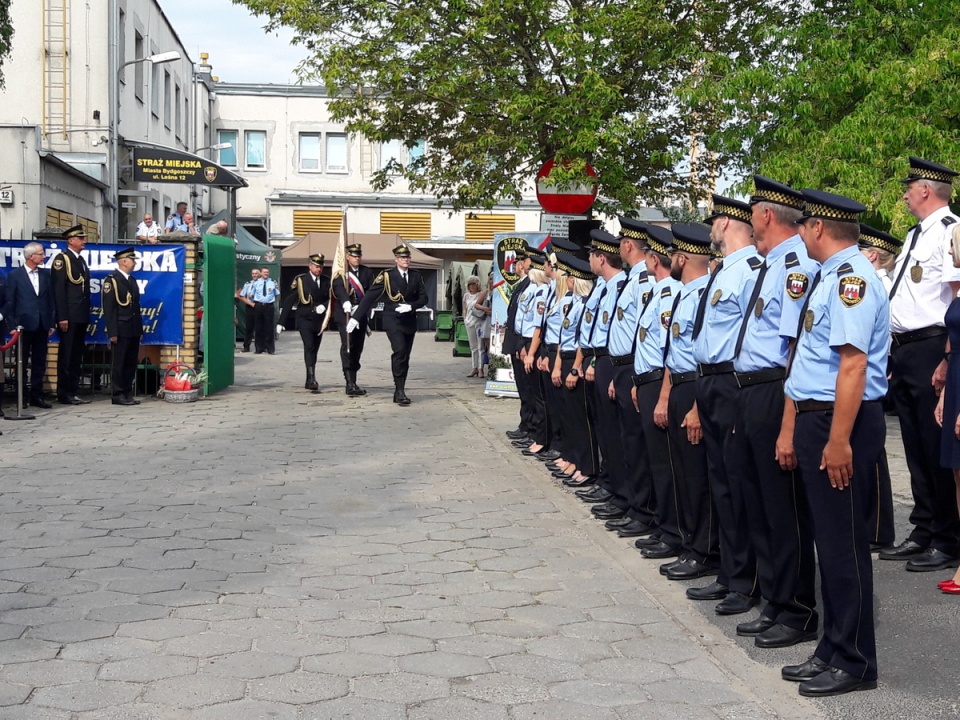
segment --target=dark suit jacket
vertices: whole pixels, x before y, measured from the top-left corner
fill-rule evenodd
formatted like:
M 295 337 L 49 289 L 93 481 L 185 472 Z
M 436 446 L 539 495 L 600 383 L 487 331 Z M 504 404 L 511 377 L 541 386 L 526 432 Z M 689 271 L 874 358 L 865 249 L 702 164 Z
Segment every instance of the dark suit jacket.
M 508 305 L 506 326 L 502 348 L 505 355 L 511 355 L 519 351 L 523 345 L 523 338 L 517 335 L 514 330 L 515 318 L 517 313 L 519 298 L 530 282 L 529 277 L 525 277 L 513 287 L 510 299 Z
M 86 262 L 81 256 L 78 260 L 69 250 L 64 250 L 55 257 L 52 265 L 51 274 L 53 285 L 57 321 L 67 321 L 86 324 L 90 323 L 90 273 Z
M 111 273 L 104 279 L 102 287 L 102 303 L 108 337 L 140 338 L 142 334 L 143 323 L 141 314 L 139 289 L 135 279 L 132 275 L 127 280 L 119 270 Z
M 21 325 L 26 331 L 49 330 L 55 327 L 55 305 L 49 270 L 38 268 L 39 288 L 39 295 L 35 292 L 26 267 L 18 267 L 9 273 L 2 296 L 4 300 L 0 311 L 9 327 L 14 328 Z
M 411 269 L 407 271 L 408 281 L 404 282 L 398 269 L 395 267 L 376 276 L 370 289 L 366 294 L 354 314 L 357 319 L 366 318 L 378 302 L 384 302 L 383 321 L 384 330 L 398 330 L 407 334 L 415 334 L 417 327 L 416 310 L 427 305 L 428 299 L 423 279 L 419 272 Z M 398 314 L 395 309 L 401 304 L 409 304 L 413 308 L 410 312 Z
M 366 319 L 356 315 L 356 309 L 362 298 L 358 298 L 356 290 L 349 282 L 345 283 L 342 277 L 338 277 L 333 280 L 333 289 L 337 302 L 334 310 L 336 322 L 341 323 L 345 322 L 345 315 L 343 311 L 343 303 L 349 301 L 353 305 L 354 309 L 352 316 L 356 316 L 359 322 Z M 357 269 L 357 277 L 365 295 L 372 285 L 376 274 L 373 269 L 361 264 Z
M 309 329 L 315 333 L 319 333 L 324 319 L 330 308 L 326 307 L 325 312 L 321 314 L 316 313 L 316 308 L 321 305 L 328 306 L 330 302 L 330 279 L 322 274 L 319 279 L 319 287 L 311 274 L 307 272 L 295 277 L 291 284 L 290 289 L 282 304 L 278 324 L 284 325 L 295 303 L 297 306 L 295 312 L 298 329 Z

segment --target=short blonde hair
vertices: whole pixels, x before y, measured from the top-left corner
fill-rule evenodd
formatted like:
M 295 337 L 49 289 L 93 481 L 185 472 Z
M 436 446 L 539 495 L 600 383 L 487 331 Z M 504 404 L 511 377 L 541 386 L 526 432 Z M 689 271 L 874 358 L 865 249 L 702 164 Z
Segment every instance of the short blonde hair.
M 472 284 L 476 284 L 480 288 L 480 281 L 479 277 L 475 275 L 472 275 L 467 278 L 466 283 L 466 287 Z

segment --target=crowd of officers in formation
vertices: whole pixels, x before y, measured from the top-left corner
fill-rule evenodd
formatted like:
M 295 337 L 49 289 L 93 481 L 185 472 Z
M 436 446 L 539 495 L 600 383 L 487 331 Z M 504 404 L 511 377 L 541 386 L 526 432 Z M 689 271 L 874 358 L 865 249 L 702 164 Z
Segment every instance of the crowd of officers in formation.
M 321 392 L 316 373 L 317 357 L 324 333 L 330 326 L 338 329 L 341 341 L 340 355 L 346 395 L 354 397 L 366 395 L 366 391 L 357 384 L 357 377 L 372 310 L 382 302 L 382 326 L 391 345 L 391 368 L 395 387 L 393 402 L 408 407 L 412 402 L 405 392 L 411 352 L 417 329 L 416 310 L 426 306 L 428 299 L 422 274 L 410 268 L 412 253 L 404 242 L 393 249 L 395 267 L 378 273 L 362 263 L 362 244 L 356 243 L 345 246 L 345 268 L 341 271 L 334 270 L 331 278 L 323 274 L 325 258 L 322 254 L 310 254 L 307 272 L 294 277 L 281 304 L 281 313 L 275 329 L 277 335 L 281 334 L 290 315 L 294 315 L 303 346 L 306 378 L 304 388 L 314 393 Z M 243 352 L 248 352 L 253 339 L 256 353 L 275 353 L 274 300 L 281 295 L 275 282 L 269 278 L 269 268 L 253 269 L 251 280 L 237 291 L 237 297 L 247 305 L 246 325 Z
M 693 600 L 717 600 L 716 613 L 734 615 L 760 605 L 760 616 L 737 625 L 737 635 L 754 637 L 758 648 L 784 648 L 820 638 L 814 655 L 781 671 L 806 696 L 826 696 L 877 687 L 871 550 L 888 559 L 909 559 L 907 570 L 935 570 L 957 566 L 958 521 L 952 474 L 940 467 L 940 435 L 933 413 L 946 368 L 944 314 L 960 279 L 948 252 L 951 225 L 958 220 L 948 209 L 954 170 L 912 157 L 904 201 L 920 223 L 909 231 L 910 249 L 900 254 L 903 241 L 858 222 L 867 207 L 849 198 L 816 190 L 798 190 L 759 175 L 748 203 L 716 195 L 706 224 L 674 224 L 670 230 L 623 217 L 619 237 L 596 228 L 544 249 L 521 251 L 515 267 L 522 277 L 509 300 L 504 352 L 511 356 L 521 403 L 519 428 L 507 433 L 524 454 L 535 456 L 592 508 L 592 514 L 623 537 L 633 537 L 644 558 L 667 560 L 659 569 L 670 581 L 718 576 L 708 585 L 686 590 Z M 895 547 L 889 474 L 886 469 L 884 399 L 888 391 L 888 364 L 916 501 L 911 538 Z M 817 612 L 815 546 L 821 579 L 822 604 Z

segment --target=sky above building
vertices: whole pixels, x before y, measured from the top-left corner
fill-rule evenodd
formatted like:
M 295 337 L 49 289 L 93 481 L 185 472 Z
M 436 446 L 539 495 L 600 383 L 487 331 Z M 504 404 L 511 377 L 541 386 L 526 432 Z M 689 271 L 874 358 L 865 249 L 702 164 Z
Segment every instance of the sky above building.
M 306 55 L 306 50 L 292 45 L 293 32 L 287 29 L 268 33 L 263 29 L 268 20 L 252 15 L 246 7 L 234 4 L 231 0 L 159 0 L 160 5 L 186 48 L 192 60 L 199 62 L 201 51 L 209 54 L 214 73 L 221 81 L 239 83 L 264 83 L 287 84 L 296 82 L 295 68 Z

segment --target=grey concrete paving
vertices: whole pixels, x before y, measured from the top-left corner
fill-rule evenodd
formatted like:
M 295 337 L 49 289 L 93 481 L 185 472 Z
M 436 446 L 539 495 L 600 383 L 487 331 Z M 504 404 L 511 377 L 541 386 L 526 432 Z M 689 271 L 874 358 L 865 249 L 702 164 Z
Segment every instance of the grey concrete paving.
M 547 478 L 538 463 L 521 460 L 502 438 L 515 415 L 515 403 L 484 398 L 464 360 L 450 358 L 451 346 L 419 335 L 408 390 L 415 403 L 410 409 L 392 405 L 386 341 L 379 333 L 369 340 L 361 381 L 371 392 L 363 399 L 343 395 L 333 336 L 321 349 L 320 396 L 303 392 L 298 338 L 283 336 L 275 356 L 238 355 L 236 387 L 190 406 L 147 400 L 138 408 L 116 408 L 103 399 L 88 406 L 40 411 L 35 422 L 3 423 L 0 499 L 0 716 L 3 720 L 414 719 L 532 719 L 807 718 L 857 712 L 855 703 L 808 703 L 779 678 L 779 664 L 738 645 L 729 628 L 683 597 L 683 584 L 667 583 L 648 562 L 593 522 L 581 504 Z M 853 699 L 917 706 L 902 685 Z M 943 698 L 957 697 L 955 674 Z

